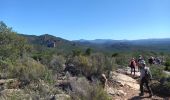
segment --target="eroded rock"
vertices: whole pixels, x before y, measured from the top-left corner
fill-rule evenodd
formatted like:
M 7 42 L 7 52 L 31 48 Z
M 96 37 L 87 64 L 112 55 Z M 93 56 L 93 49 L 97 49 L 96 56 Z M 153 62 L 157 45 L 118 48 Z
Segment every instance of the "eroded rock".
M 139 85 L 136 80 L 126 75 L 120 73 L 114 72 L 112 72 L 112 75 L 111 80 L 120 84 L 121 87 L 122 85 L 122 87 L 126 85 L 130 87 L 135 90 L 139 90 Z

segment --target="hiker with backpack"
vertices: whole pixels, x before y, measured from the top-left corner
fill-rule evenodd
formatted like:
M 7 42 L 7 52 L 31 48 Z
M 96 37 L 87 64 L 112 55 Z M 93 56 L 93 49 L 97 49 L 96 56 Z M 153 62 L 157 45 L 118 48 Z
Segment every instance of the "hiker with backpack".
M 140 70 L 142 66 L 142 62 L 146 62 L 145 61 L 142 56 L 143 55 L 139 55 L 139 57 L 137 61 L 138 71 L 139 73 L 140 71 Z
M 143 87 L 145 83 L 147 89 L 149 93 L 149 97 L 152 97 L 153 95 L 152 91 L 149 85 L 149 84 L 151 81 L 152 77 L 149 67 L 147 67 L 145 62 L 140 63 L 142 64 L 140 71 L 140 92 L 142 92 L 138 95 L 143 96 L 144 94 L 144 92 Z
M 151 67 L 152 64 L 154 64 L 154 57 L 151 56 L 148 60 L 148 61 Z
M 135 72 L 136 62 L 134 58 L 132 58 L 132 60 L 130 62 L 129 66 L 131 69 L 131 76 L 133 71 L 134 72 L 134 76 L 135 76 Z

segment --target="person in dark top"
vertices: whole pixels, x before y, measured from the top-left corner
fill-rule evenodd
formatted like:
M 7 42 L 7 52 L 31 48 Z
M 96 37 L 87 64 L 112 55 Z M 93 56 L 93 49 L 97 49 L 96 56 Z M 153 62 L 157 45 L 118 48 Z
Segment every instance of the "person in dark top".
M 148 61 L 150 65 L 154 64 L 154 57 L 151 56 L 148 60 Z

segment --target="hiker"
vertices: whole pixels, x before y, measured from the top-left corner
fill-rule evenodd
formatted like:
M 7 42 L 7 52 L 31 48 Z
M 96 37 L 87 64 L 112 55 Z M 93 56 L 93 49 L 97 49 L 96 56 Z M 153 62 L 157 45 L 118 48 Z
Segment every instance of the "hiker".
M 148 61 L 150 65 L 154 64 L 154 57 L 151 56 L 148 60 Z
M 138 95 L 143 96 L 144 94 L 144 92 L 143 87 L 145 83 L 147 89 L 149 93 L 149 97 L 152 97 L 153 95 L 152 91 L 149 85 L 149 84 L 151 81 L 152 77 L 149 67 L 146 67 L 146 63 L 144 62 L 140 63 L 142 64 L 140 71 L 140 94 Z
M 158 57 L 156 57 L 155 60 L 156 64 L 159 64 L 157 65 L 161 64 L 161 59 Z
M 144 62 L 145 62 L 145 61 L 142 56 L 143 55 L 139 55 L 139 57 L 137 62 L 138 70 L 139 73 L 142 66 L 142 64 L 140 63 Z
M 134 58 L 131 59 L 133 60 L 131 60 L 129 65 L 131 69 L 131 76 L 133 71 L 134 72 L 134 76 L 135 76 L 135 72 L 136 62 Z

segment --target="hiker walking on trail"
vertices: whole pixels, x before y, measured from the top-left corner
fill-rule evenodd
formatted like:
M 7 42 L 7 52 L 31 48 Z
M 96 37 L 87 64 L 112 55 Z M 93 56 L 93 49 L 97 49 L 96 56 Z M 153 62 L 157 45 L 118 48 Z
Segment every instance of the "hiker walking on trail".
M 134 58 L 131 59 L 133 60 L 131 60 L 129 65 L 131 69 L 131 76 L 133 71 L 134 72 L 134 76 L 135 76 L 135 72 L 136 62 Z
M 140 93 L 141 91 L 140 96 L 143 96 L 144 94 L 144 92 L 143 87 L 145 83 L 147 89 L 149 93 L 149 97 L 152 97 L 153 95 L 152 91 L 149 85 L 150 81 L 151 81 L 152 77 L 149 67 L 146 67 L 146 63 L 144 62 L 142 62 L 142 66 L 140 70 Z
M 146 62 L 145 61 L 142 56 L 143 55 L 139 55 L 138 62 L 137 60 L 138 72 L 139 72 L 142 66 L 142 62 Z

